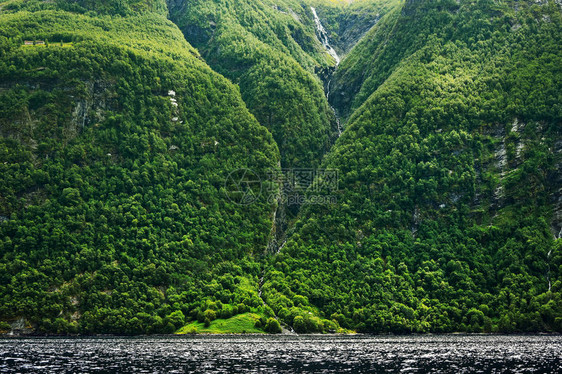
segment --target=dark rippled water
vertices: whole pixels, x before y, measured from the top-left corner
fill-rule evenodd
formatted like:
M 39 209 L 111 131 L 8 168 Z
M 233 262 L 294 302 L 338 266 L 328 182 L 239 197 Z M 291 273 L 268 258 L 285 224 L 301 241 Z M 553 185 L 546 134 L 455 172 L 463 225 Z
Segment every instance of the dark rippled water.
M 216 373 L 372 373 L 395 372 L 418 373 L 562 373 L 562 336 L 483 336 L 441 335 L 437 336 L 376 337 L 362 336 L 186 336 L 179 337 L 27 338 L 0 339 L 0 373 L 30 372 L 105 373 L 116 372 L 165 373 L 193 372 Z

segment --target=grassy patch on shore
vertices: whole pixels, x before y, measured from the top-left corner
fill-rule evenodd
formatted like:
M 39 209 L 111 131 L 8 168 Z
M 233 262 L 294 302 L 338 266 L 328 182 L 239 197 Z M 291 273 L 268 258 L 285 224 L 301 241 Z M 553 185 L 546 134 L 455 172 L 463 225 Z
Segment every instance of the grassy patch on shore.
M 179 329 L 175 334 L 193 334 L 197 333 L 218 334 L 232 334 L 255 333 L 265 333 L 264 331 L 255 327 L 255 322 L 260 319 L 260 315 L 253 313 L 243 313 L 227 319 L 217 319 L 212 321 L 208 328 L 203 325 L 205 324 L 196 321 L 186 325 Z

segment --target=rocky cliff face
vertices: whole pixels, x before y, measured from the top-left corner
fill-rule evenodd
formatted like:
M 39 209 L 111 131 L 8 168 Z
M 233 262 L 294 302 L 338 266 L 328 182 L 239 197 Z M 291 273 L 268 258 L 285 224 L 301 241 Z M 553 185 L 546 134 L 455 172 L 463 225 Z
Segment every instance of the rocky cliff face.
M 357 43 L 380 19 L 381 15 L 378 13 L 374 15 L 368 15 L 354 14 L 347 16 L 341 16 L 339 23 L 339 37 L 337 47 L 341 50 L 341 54 L 347 54 Z
M 562 139 L 557 140 L 552 148 L 553 155 L 557 161 L 551 179 L 554 190 L 552 196 L 553 213 L 552 228 L 554 237 L 558 239 L 562 239 Z

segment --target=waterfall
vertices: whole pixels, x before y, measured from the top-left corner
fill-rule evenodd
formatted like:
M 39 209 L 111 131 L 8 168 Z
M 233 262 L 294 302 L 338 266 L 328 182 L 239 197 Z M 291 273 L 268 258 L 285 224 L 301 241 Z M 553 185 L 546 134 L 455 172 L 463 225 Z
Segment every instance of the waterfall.
M 329 55 L 333 57 L 336 63 L 335 67 L 337 67 L 341 60 L 334 48 L 330 45 L 328 35 L 320 20 L 314 7 L 310 7 L 316 26 L 318 40 L 320 41 L 328 53 Z M 330 105 L 336 119 L 337 129 L 338 133 L 338 137 L 342 135 L 342 130 L 339 118 L 334 108 Z M 331 79 L 328 79 L 326 86 L 326 97 L 329 101 Z
M 319 40 L 325 48 L 327 50 L 328 54 L 332 56 L 336 62 L 336 67 L 340 62 L 340 58 L 334 48 L 329 44 L 329 40 L 328 35 L 320 20 L 314 7 L 311 7 L 311 9 L 316 26 L 317 32 L 317 36 Z
M 338 139 L 342 134 L 342 129 L 340 119 L 335 109 L 331 104 L 330 107 L 334 114 L 336 121 L 337 128 L 338 134 Z M 329 81 L 328 84 L 330 83 Z

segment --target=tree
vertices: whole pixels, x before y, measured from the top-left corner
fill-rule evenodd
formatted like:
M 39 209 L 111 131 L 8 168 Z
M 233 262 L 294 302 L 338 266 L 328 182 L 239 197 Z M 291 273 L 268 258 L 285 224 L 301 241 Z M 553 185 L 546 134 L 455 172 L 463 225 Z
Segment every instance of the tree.
M 0 321 L 0 332 L 7 332 L 11 330 L 11 325 L 9 323 L 2 321 Z
M 298 333 L 306 333 L 307 331 L 307 329 L 305 321 L 303 317 L 301 316 L 295 316 L 293 322 L 293 329 Z
M 274 318 L 269 318 L 266 323 L 265 327 L 265 331 L 272 334 L 277 334 L 282 332 L 282 330 L 279 322 Z
M 178 329 L 184 325 L 185 323 L 185 317 L 182 311 L 178 310 L 173 312 L 167 316 L 167 320 L 171 323 L 172 323 L 175 328 Z

